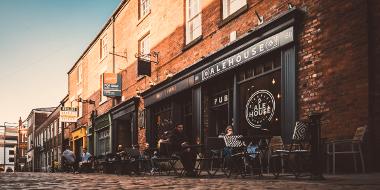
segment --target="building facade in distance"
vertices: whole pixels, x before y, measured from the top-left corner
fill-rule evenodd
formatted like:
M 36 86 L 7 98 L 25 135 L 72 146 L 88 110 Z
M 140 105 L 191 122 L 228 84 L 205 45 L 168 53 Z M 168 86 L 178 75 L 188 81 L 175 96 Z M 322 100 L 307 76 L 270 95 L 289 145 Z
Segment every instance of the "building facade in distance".
M 10 172 L 14 172 L 15 170 L 16 151 L 17 149 L 18 129 L 16 123 L 9 123 L 5 122 L 3 126 L 0 126 L 1 127 L 0 132 L 0 138 L 1 136 L 0 143 L 0 155 L 1 171 Z
M 32 109 L 27 118 L 25 121 L 27 130 L 27 148 L 28 146 L 27 153 L 27 170 L 30 171 L 40 171 L 38 165 L 40 161 L 40 159 L 37 155 L 37 153 L 41 151 L 43 146 L 42 140 L 41 136 L 37 136 L 35 132 L 48 117 L 56 108 L 54 107 L 49 107 L 45 108 L 38 108 Z

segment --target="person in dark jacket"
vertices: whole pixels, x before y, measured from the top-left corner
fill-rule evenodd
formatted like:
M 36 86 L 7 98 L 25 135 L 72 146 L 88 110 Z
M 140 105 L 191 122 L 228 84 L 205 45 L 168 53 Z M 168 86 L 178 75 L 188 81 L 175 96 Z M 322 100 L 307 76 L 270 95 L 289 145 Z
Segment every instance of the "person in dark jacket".
M 178 124 L 173 131 L 169 138 L 169 141 L 171 145 L 174 152 L 178 152 L 180 157 L 180 160 L 184 168 L 186 176 L 190 176 L 191 177 L 196 175 L 194 171 L 195 164 L 196 160 L 196 152 L 192 149 L 189 146 L 189 139 L 186 135 L 183 129 L 183 125 L 182 124 Z

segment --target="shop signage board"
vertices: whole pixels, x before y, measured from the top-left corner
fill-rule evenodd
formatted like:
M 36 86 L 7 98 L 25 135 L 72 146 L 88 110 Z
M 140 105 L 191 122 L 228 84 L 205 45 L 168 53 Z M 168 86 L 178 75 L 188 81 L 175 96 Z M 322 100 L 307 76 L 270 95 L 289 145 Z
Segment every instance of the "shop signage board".
M 121 76 L 120 74 L 108 73 L 104 73 L 103 76 L 103 96 L 114 97 L 120 97 L 121 95 L 122 82 L 121 81 Z
M 284 30 L 276 34 L 258 42 L 242 51 L 214 64 L 198 73 L 194 75 L 194 83 L 196 84 L 206 80 L 215 76 L 238 66 L 263 54 L 267 53 L 287 44 L 294 40 L 293 33 L 293 27 Z
M 151 61 L 143 58 L 138 58 L 137 71 L 137 75 L 140 76 L 151 76 Z
M 63 122 L 74 123 L 77 121 L 78 116 L 78 112 L 77 108 L 69 107 L 61 107 L 59 120 L 61 121 L 59 122 Z
M 156 93 L 145 98 L 144 97 L 144 102 L 145 106 L 148 106 L 154 103 L 164 99 L 177 93 L 191 87 L 194 84 L 193 77 L 189 77 L 172 85 Z
M 259 90 L 257 91 L 251 95 L 246 104 L 245 114 L 246 120 L 250 126 L 257 128 L 260 128 L 262 123 L 271 121 L 274 114 L 275 113 L 276 105 L 275 99 L 271 92 L 267 90 Z
M 226 91 L 222 93 L 217 95 L 218 96 L 214 96 L 212 100 L 212 107 L 215 107 L 226 104 L 227 102 L 228 104 L 229 99 L 229 95 L 228 91 Z

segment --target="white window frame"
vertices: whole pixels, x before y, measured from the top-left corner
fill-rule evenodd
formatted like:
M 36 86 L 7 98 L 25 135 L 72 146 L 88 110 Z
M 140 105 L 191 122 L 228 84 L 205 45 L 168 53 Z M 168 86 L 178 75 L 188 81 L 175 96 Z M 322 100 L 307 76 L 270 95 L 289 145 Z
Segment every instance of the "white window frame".
M 186 44 L 190 43 L 191 42 L 197 38 L 202 35 L 202 27 L 201 8 L 201 0 L 186 0 Z
M 107 35 L 104 35 L 100 40 L 100 57 L 99 55 L 100 60 L 102 60 L 106 57 L 108 53 L 107 54 L 108 50 L 107 41 L 108 40 Z
M 139 15 L 140 15 L 139 19 L 142 19 L 143 18 L 150 13 L 150 0 L 139 0 Z
M 147 60 L 150 60 L 150 56 L 147 54 L 150 54 L 150 34 L 148 33 L 142 37 L 138 42 L 138 50 L 140 55 L 144 55 L 145 56 L 140 56 L 143 58 Z
M 104 74 L 103 72 L 100 76 L 100 81 L 101 79 L 100 83 L 101 95 L 100 93 L 101 98 L 100 96 L 100 101 L 99 105 L 107 101 L 107 96 L 104 96 L 103 93 L 104 89 L 103 88 L 104 84 L 103 86 L 104 78 L 103 80 Z
M 77 70 L 77 84 L 80 84 L 82 81 L 83 80 L 82 75 L 82 70 L 83 72 L 82 68 L 82 64 L 79 64 Z
M 78 116 L 78 118 L 81 118 L 83 115 L 83 103 L 81 102 L 77 102 Z M 79 95 L 78 98 L 81 98 L 81 95 Z
M 240 9 L 246 5 L 247 5 L 247 0 L 223 0 L 222 7 L 223 15 L 223 19 L 225 19 Z

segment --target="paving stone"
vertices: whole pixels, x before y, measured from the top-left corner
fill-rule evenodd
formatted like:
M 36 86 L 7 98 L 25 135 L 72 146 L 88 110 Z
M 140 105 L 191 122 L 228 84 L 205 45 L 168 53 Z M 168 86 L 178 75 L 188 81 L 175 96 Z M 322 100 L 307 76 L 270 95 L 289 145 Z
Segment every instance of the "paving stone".
M 291 177 L 283 177 L 279 179 L 274 179 L 271 175 L 266 175 L 262 177 L 243 178 L 181 178 L 173 176 L 122 176 L 107 174 L 80 174 L 58 173 L 0 173 L 0 189 L 52 189 L 56 190 L 61 189 L 140 189 L 193 189 L 197 190 L 206 189 L 258 189 L 324 189 L 344 190 L 353 189 L 361 189 L 365 190 L 372 189 L 380 189 L 380 173 L 370 174 L 342 175 L 333 176 L 329 175 L 325 176 L 327 180 L 318 181 L 310 180 L 306 178 L 299 179 L 295 179 Z

